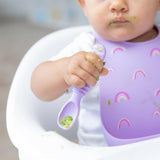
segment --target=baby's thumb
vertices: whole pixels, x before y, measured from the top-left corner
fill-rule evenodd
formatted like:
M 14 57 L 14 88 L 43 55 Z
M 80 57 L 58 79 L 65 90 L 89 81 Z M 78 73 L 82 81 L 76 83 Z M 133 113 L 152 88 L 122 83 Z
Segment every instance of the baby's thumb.
M 103 68 L 100 73 L 100 76 L 104 76 L 108 74 L 108 70 L 105 68 Z

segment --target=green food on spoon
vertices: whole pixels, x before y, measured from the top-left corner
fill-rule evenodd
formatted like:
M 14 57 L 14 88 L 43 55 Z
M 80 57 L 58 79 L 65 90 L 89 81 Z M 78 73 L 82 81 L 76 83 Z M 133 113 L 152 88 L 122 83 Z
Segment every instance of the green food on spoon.
M 73 121 L 73 118 L 71 116 L 67 116 L 65 117 L 60 120 L 60 124 L 64 126 L 65 128 L 69 128 Z

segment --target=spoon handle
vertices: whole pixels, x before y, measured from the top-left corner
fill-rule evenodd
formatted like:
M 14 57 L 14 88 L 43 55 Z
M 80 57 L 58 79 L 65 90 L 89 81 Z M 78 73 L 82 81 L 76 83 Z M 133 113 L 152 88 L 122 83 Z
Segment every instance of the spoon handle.
M 72 92 L 73 90 L 73 93 L 79 94 L 83 97 L 88 91 L 90 88 L 90 87 L 87 83 L 83 88 L 73 87 Z

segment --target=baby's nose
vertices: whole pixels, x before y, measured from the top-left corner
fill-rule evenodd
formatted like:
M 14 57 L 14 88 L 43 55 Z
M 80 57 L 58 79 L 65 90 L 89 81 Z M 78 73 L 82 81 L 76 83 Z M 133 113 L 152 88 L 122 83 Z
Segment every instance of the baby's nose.
M 128 11 L 128 3 L 127 5 L 126 0 L 112 0 L 110 7 L 110 11 L 114 13 L 117 12 L 123 12 L 121 13 L 126 12 Z

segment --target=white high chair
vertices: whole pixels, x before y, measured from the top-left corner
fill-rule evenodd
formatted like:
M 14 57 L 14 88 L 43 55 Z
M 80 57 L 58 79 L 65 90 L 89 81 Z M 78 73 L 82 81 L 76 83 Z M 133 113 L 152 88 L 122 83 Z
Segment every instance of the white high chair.
M 71 95 L 64 95 L 60 98 L 54 101 L 50 102 L 45 102 L 41 101 L 35 97 L 31 91 L 30 86 L 30 80 L 32 72 L 37 65 L 44 61 L 48 60 L 53 54 L 57 54 L 64 46 L 71 42 L 75 36 L 77 36 L 80 32 L 85 31 L 91 30 L 90 26 L 81 26 L 62 30 L 52 33 L 43 38 L 34 45 L 27 53 L 21 62 L 18 68 L 13 81 L 11 87 L 8 99 L 7 110 L 7 127 L 9 136 L 13 144 L 18 150 L 20 160 L 76 160 L 120 160 L 160 160 L 160 138 L 145 141 L 127 145 L 112 147 L 94 147 L 84 146 L 77 144 L 73 142 L 76 138 L 76 131 L 77 127 L 75 126 L 69 131 L 63 131 L 58 128 L 56 119 L 59 111 L 61 107 L 64 103 Z

